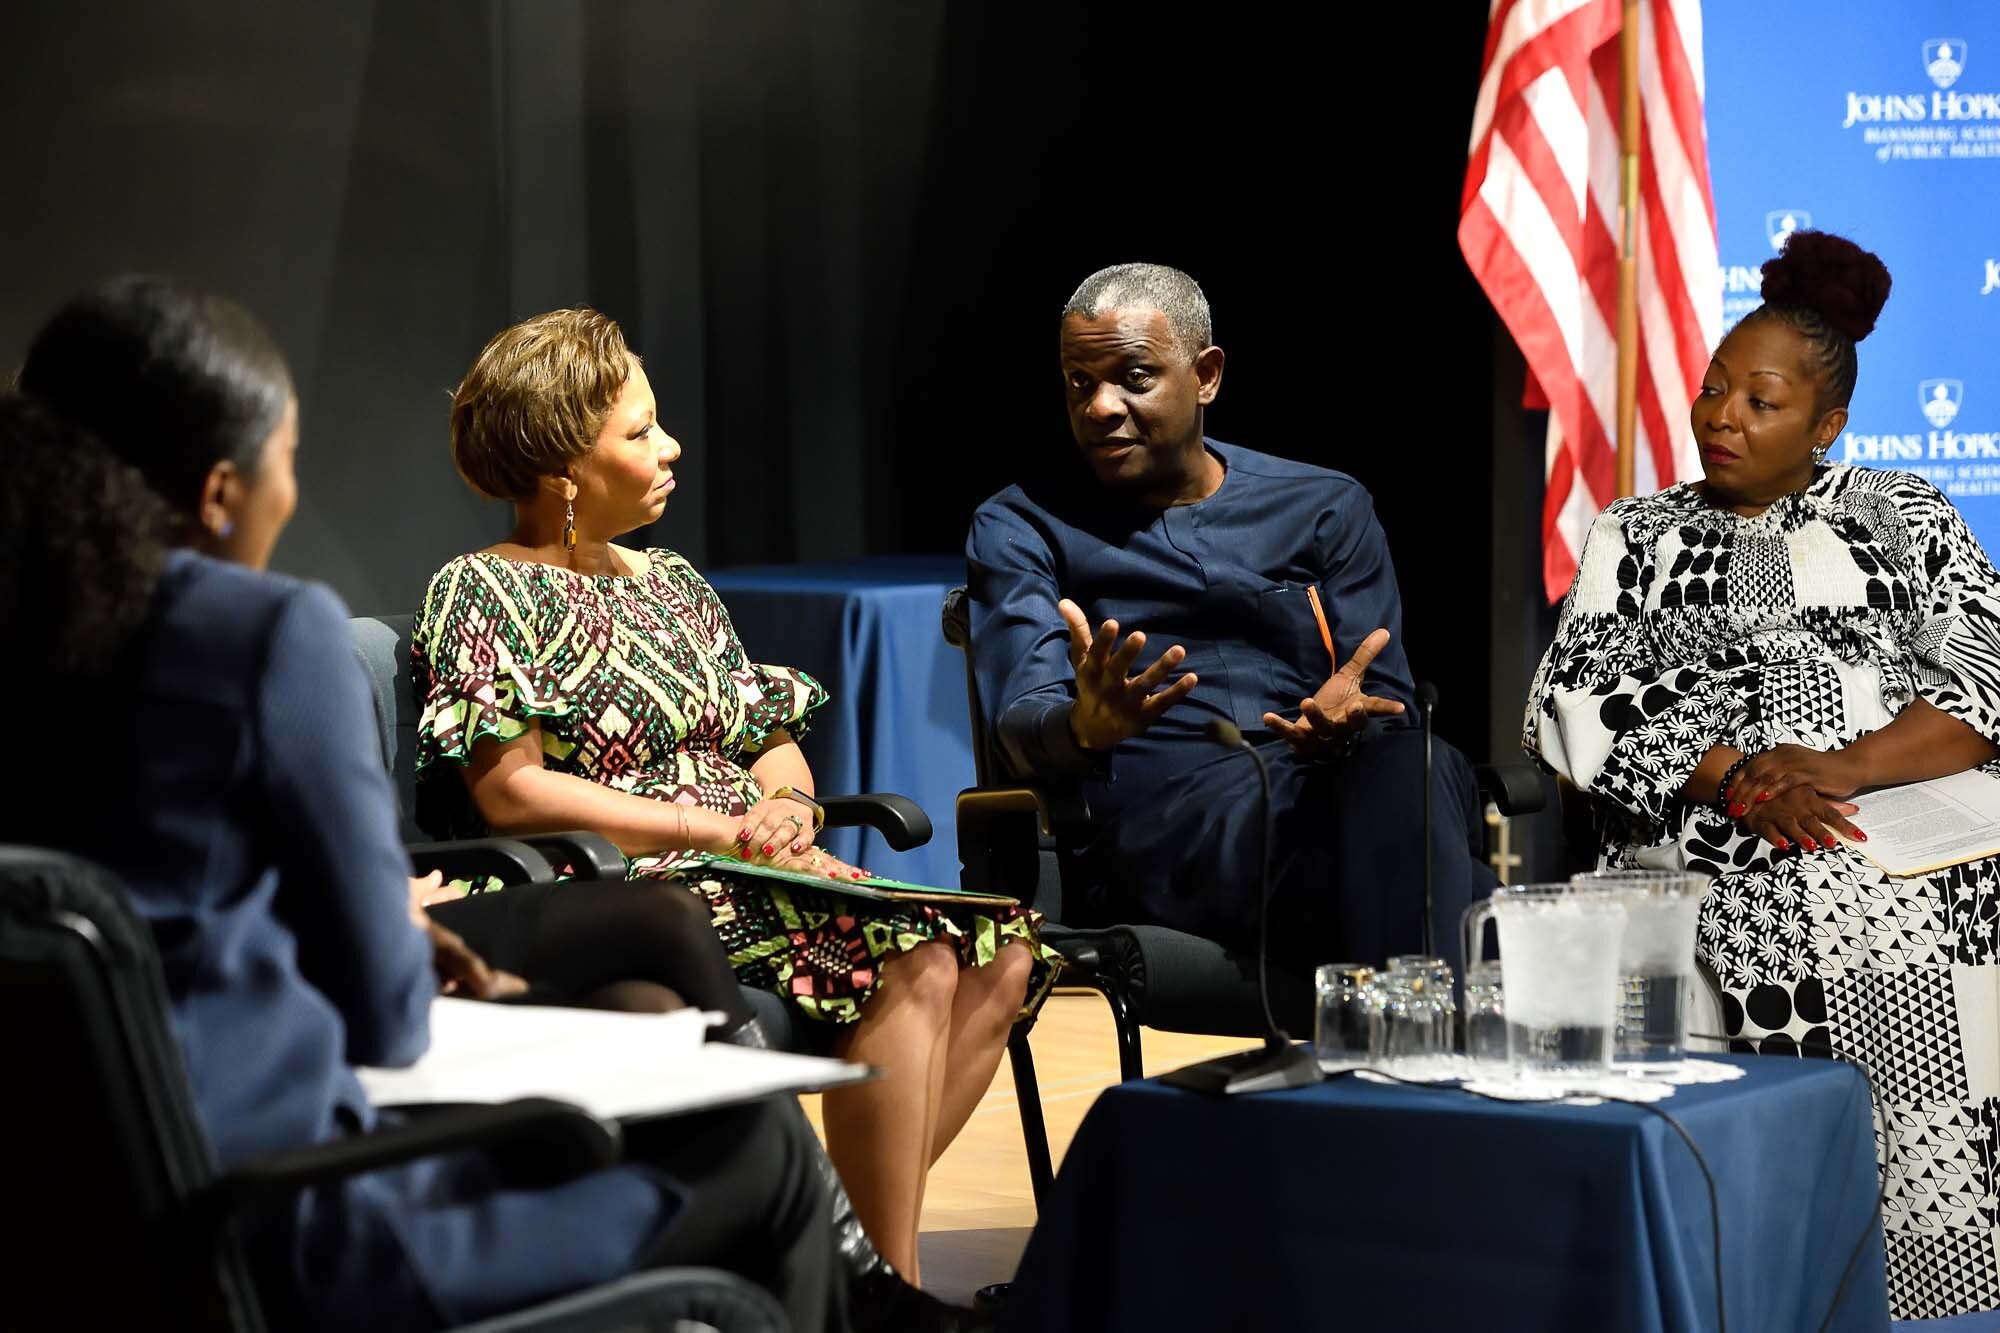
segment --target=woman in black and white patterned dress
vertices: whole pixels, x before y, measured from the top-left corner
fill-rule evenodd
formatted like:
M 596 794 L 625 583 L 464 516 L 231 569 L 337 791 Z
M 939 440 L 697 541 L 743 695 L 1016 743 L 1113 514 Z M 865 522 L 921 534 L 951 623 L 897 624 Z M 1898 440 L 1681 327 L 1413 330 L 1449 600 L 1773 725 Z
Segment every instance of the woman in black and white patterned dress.
M 1899 1319 L 2000 1308 L 1994 1128 L 2000 1117 L 2000 971 L 1995 965 L 1999 857 L 1908 878 L 1891 877 L 1844 840 L 1866 842 L 1844 798 L 1859 790 L 1934 778 L 1994 762 L 2000 747 L 2000 576 L 1947 498 L 1918 476 L 1824 463 L 1845 424 L 1856 371 L 1855 343 L 1870 332 L 1890 286 L 1881 262 L 1843 239 L 1800 231 L 1764 270 L 1763 305 L 1740 323 L 1717 349 L 1690 414 L 1706 480 L 1613 504 L 1595 522 L 1526 713 L 1526 748 L 1593 798 L 1605 818 L 1604 864 L 1698 869 L 1717 877 L 1701 909 L 1697 956 L 1719 986 L 1723 1021 L 1736 1050 L 1794 1054 L 1816 1042 L 1868 1064 L 1883 1096 L 1890 1304 Z

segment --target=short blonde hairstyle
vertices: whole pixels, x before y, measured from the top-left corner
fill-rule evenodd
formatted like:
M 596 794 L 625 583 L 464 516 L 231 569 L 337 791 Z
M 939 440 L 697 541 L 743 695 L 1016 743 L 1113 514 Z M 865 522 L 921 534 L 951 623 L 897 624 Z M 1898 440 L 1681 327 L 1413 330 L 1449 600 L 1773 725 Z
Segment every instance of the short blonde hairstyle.
M 625 384 L 635 361 L 616 322 L 593 309 L 577 308 L 552 311 L 517 323 L 494 336 L 480 353 L 454 395 L 450 426 L 451 448 L 458 471 L 471 487 L 488 497 L 519 502 L 532 497 L 541 478 L 556 474 L 589 452 Z

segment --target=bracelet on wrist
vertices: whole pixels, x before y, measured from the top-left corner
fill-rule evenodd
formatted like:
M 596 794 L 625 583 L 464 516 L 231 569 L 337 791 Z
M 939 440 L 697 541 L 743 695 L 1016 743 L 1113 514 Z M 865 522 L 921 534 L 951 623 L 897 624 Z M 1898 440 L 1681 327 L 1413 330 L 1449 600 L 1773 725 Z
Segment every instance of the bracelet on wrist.
M 1753 757 L 1750 753 L 1744 753 L 1725 770 L 1718 784 L 1717 793 L 1714 804 L 1719 813 L 1729 818 L 1728 790 L 1731 784 L 1742 768 L 1750 762 Z
M 786 799 L 807 807 L 812 813 L 814 833 L 824 830 L 826 817 L 824 808 L 812 797 L 786 784 L 769 793 L 770 799 Z

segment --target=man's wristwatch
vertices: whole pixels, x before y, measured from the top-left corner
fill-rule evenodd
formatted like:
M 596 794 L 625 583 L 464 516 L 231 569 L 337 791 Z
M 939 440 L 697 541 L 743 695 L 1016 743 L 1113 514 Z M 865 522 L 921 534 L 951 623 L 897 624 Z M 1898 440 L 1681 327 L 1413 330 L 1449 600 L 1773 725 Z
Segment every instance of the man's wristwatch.
M 786 799 L 807 807 L 812 812 L 814 832 L 820 832 L 825 826 L 825 810 L 811 795 L 801 792 L 786 784 L 768 793 L 769 799 Z

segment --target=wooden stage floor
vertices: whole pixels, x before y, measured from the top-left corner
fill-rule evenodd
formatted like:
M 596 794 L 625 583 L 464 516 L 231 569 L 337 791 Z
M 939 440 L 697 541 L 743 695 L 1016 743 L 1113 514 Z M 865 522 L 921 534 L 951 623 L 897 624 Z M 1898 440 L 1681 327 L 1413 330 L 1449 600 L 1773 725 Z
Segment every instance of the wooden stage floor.
M 927 1191 L 920 1239 L 923 1286 L 945 1298 L 968 1303 L 977 1287 L 1010 1279 L 1036 1219 L 1010 1071 L 1004 1058 L 997 1077 L 963 1132 L 932 1172 Z M 1116 1045 L 1109 1011 L 1093 993 L 1058 993 L 1049 1000 L 1031 1036 L 1052 1149 L 1057 1165 L 1098 1092 L 1118 1081 Z M 1210 1055 L 1251 1046 L 1248 1040 L 1161 1033 L 1147 1029 L 1142 1037 L 1147 1074 L 1152 1075 Z M 801 1099 L 817 1129 L 819 1122 L 818 1097 Z

